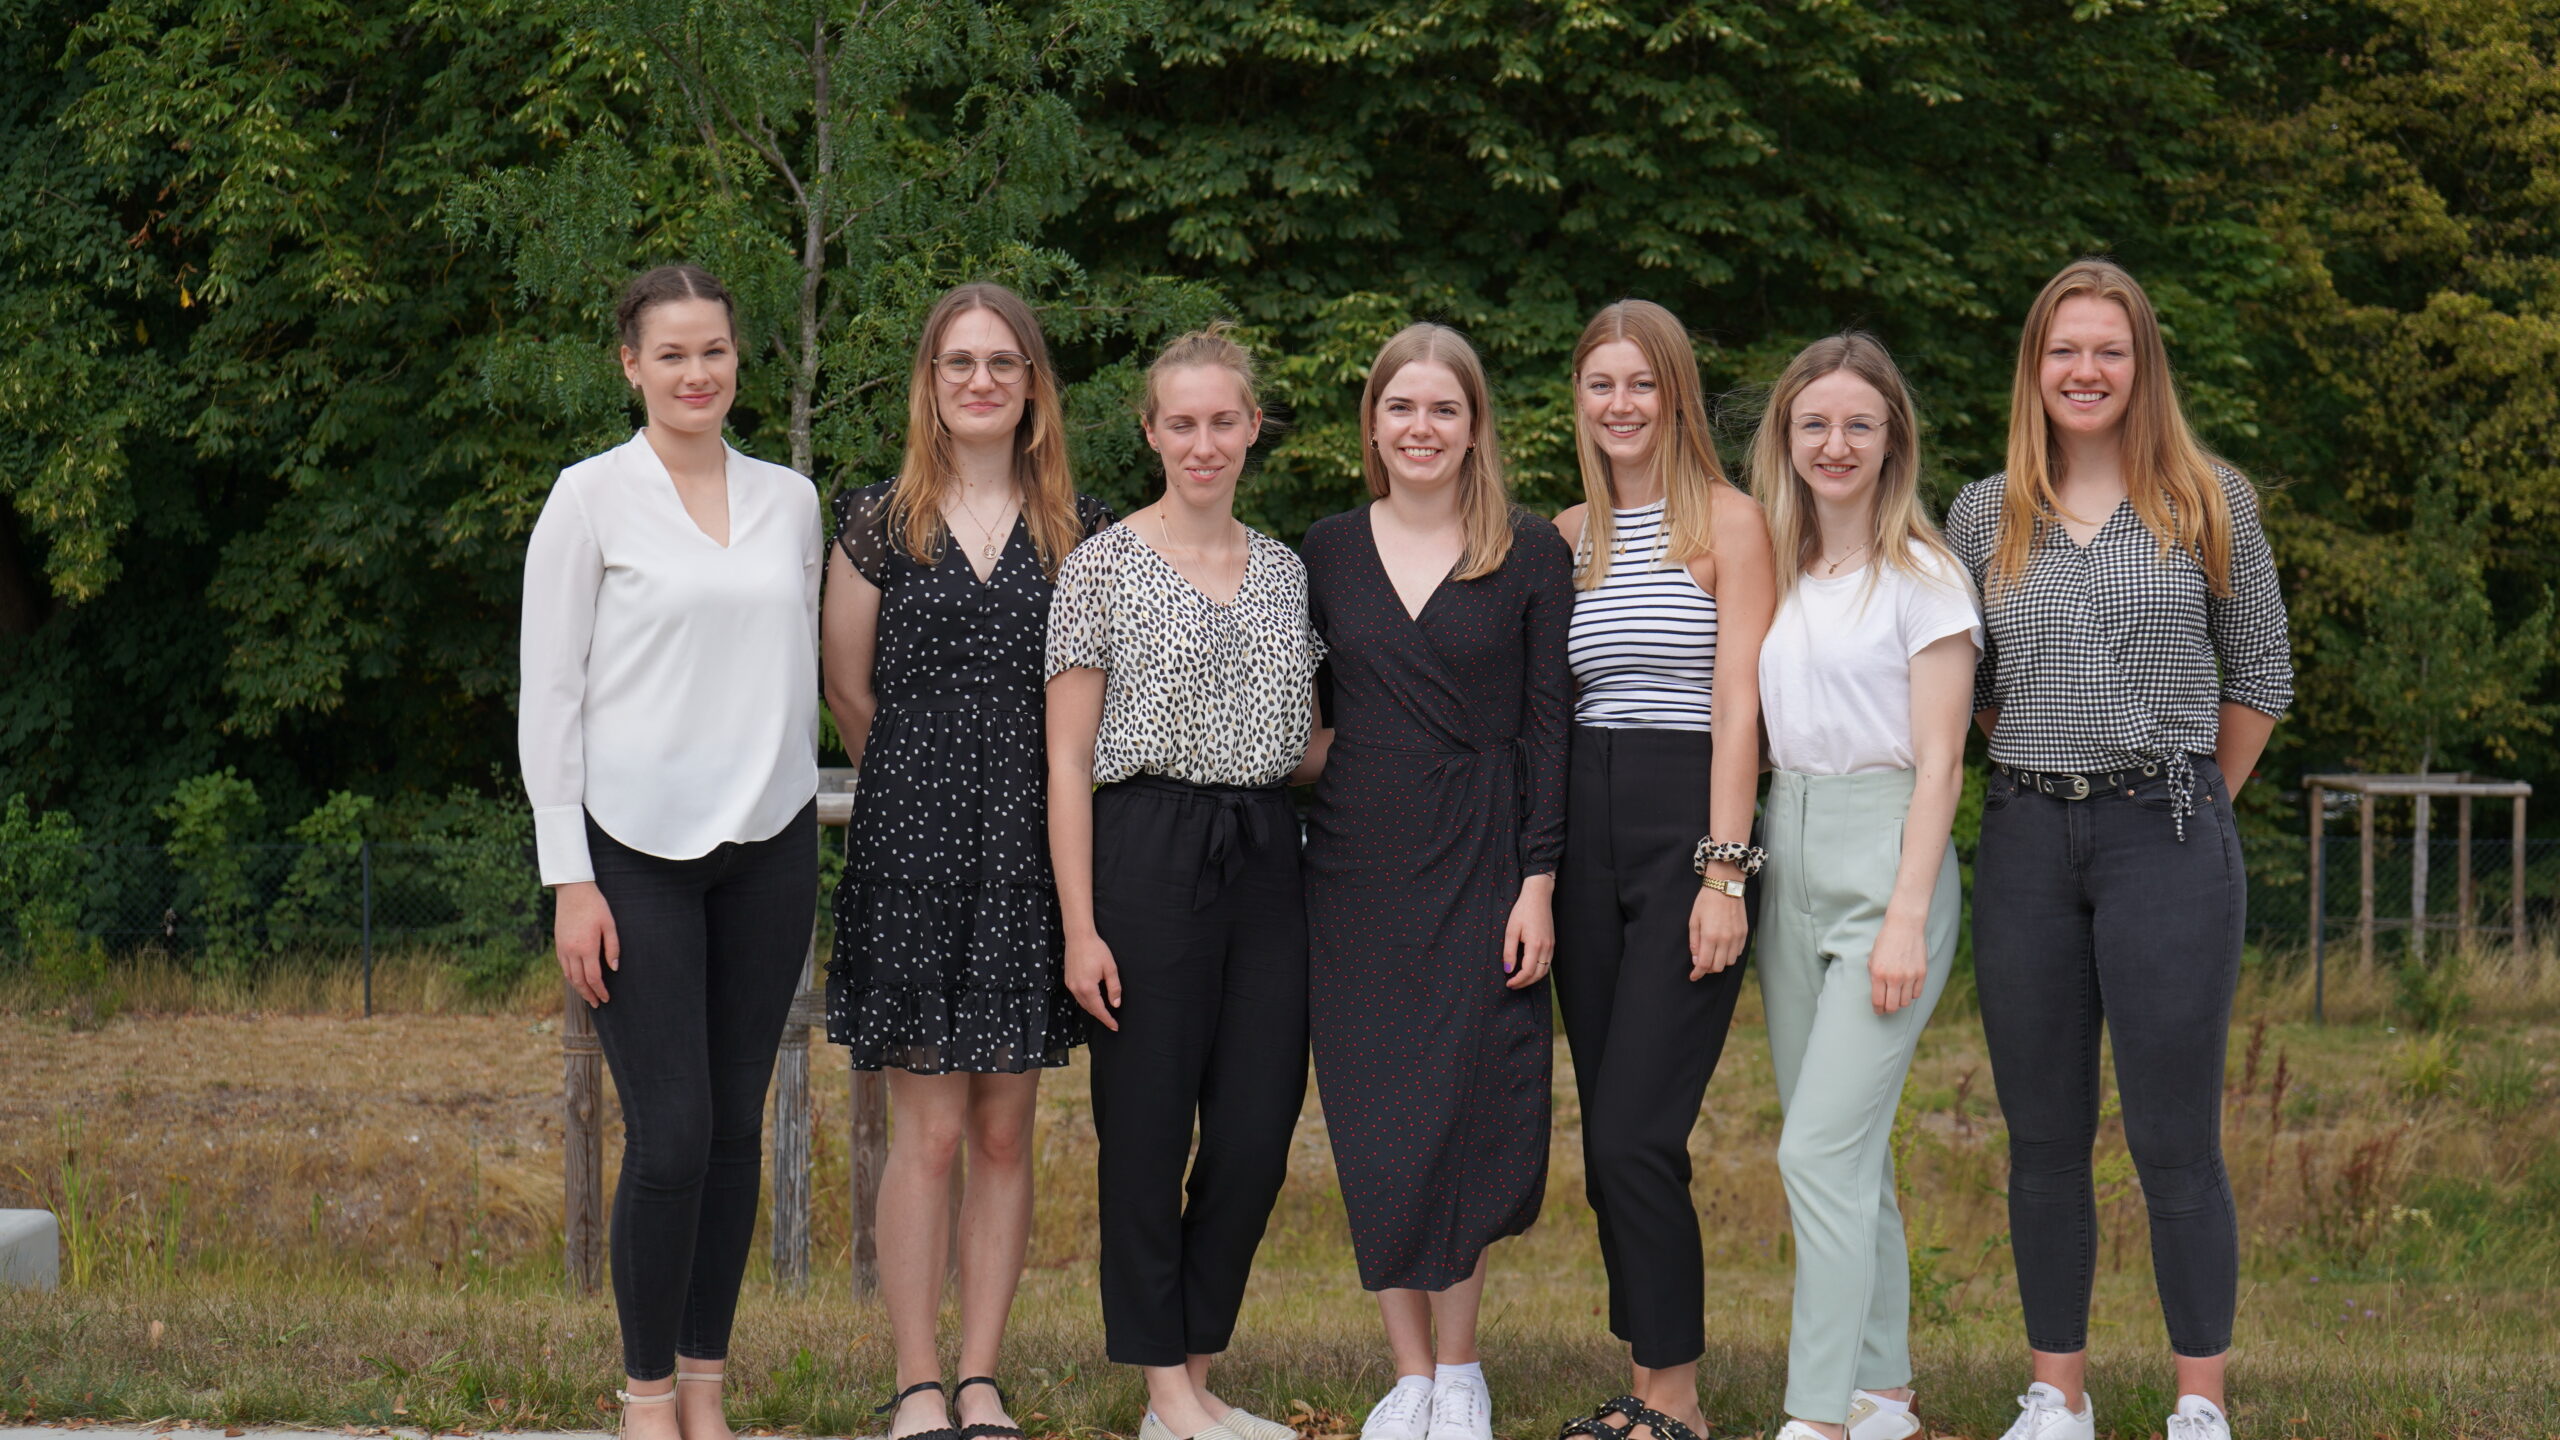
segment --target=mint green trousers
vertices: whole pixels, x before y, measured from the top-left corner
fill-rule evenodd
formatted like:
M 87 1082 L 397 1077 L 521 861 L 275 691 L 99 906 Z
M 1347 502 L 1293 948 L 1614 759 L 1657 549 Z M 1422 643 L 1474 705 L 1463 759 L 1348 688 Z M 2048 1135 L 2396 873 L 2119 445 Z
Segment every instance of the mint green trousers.
M 1909 1266 L 1891 1159 L 1891 1131 L 1918 1038 L 1943 990 L 1957 945 L 1960 878 L 1951 842 L 1942 858 L 1925 927 L 1929 974 L 1920 1000 L 1888 1016 L 1875 1013 L 1867 966 L 1893 888 L 1915 776 L 1910 770 L 1816 777 L 1782 770 L 1774 774 L 1764 814 L 1764 863 L 1755 957 L 1784 1122 L 1778 1156 L 1789 1204 L 1797 1262 L 1785 1408 L 1795 1419 L 1845 1423 L 1853 1388 L 1884 1390 L 1909 1385 Z

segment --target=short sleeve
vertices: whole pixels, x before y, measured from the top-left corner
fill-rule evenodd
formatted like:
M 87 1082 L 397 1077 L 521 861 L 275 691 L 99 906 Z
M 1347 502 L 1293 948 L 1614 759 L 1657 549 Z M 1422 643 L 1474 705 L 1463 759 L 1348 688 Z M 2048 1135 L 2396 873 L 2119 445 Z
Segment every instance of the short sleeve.
M 1070 554 L 1060 570 L 1051 599 L 1045 646 L 1044 677 L 1052 679 L 1068 669 L 1085 668 L 1109 671 L 1111 658 L 1111 593 L 1116 582 L 1117 560 L 1107 529 L 1087 539 Z
M 1116 522 L 1117 517 L 1109 505 L 1099 498 L 1079 492 L 1075 497 L 1075 507 L 1080 528 L 1080 538 L 1089 538 L 1099 534 Z
M 1984 636 L 1971 582 L 1962 569 L 1944 556 L 1915 544 L 1914 557 L 1920 572 L 1906 576 L 1899 616 L 1905 657 L 1915 656 L 1939 640 L 1955 634 L 1968 634 L 1978 653 Z
M 886 588 L 891 576 L 892 547 L 889 542 L 887 520 L 894 480 L 838 493 L 833 510 L 834 542 L 862 576 L 876 587 Z

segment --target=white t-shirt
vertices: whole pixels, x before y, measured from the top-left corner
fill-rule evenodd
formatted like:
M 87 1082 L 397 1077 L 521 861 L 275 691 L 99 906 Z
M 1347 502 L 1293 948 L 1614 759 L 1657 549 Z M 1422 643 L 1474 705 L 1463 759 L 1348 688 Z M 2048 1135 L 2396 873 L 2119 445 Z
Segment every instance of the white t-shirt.
M 519 710 L 520 753 L 535 825 L 539 869 L 545 885 L 593 879 L 584 819 L 635 851 L 668 859 L 696 859 L 724 843 L 771 839 L 808 803 L 816 789 L 818 604 L 824 540 L 815 487 L 797 472 L 727 450 L 729 545 L 722 547 L 696 526 L 644 433 L 562 472 L 533 530 L 526 559 Z
M 1804 774 L 1835 775 L 1913 768 L 1910 659 L 1930 644 L 1953 634 L 1968 634 L 1977 652 L 1983 640 L 1979 611 L 1971 584 L 1960 568 L 1915 542 L 1910 549 L 1924 576 L 1877 564 L 1833 578 L 1799 577 L 1775 618 L 1759 653 L 1760 694 L 1771 757 L 1776 767 Z

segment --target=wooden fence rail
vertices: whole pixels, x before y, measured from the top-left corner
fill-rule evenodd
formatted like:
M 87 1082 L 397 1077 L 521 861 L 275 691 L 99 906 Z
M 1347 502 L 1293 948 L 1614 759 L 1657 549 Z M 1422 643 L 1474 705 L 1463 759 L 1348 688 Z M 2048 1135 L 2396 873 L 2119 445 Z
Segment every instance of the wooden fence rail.
M 818 987 L 814 930 L 800 985 L 785 1023 L 773 1084 L 772 1209 L 771 1237 L 774 1274 L 786 1285 L 805 1285 L 810 1269 L 810 1033 L 825 1024 L 824 991 Z M 571 1284 L 593 1293 L 602 1283 L 605 1258 L 601 1052 L 588 1006 L 564 987 L 564 1018 L 560 1029 L 564 1076 L 564 1260 Z M 878 1284 L 874 1208 L 888 1143 L 886 1087 L 879 1072 L 853 1072 L 850 1140 L 851 1280 L 857 1295 L 871 1294 Z M 817 799 L 821 844 L 850 821 L 854 771 L 825 769 Z

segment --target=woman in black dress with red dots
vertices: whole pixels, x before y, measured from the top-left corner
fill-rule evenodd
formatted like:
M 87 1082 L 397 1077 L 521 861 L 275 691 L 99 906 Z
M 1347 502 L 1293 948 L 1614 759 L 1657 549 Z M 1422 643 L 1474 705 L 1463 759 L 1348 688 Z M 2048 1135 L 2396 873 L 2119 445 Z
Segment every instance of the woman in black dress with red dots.
M 1570 554 L 1552 524 L 1507 504 L 1490 400 L 1480 360 L 1457 331 L 1426 323 L 1393 336 L 1374 363 L 1362 402 L 1363 467 L 1374 504 L 1317 522 L 1304 541 L 1312 615 L 1330 654 L 1329 725 L 1305 854 L 1311 941 L 1311 1021 L 1315 1066 L 1364 1286 L 1377 1292 L 1399 1379 L 1363 1425 L 1365 1440 L 1490 1440 L 1490 1405 L 1474 1343 L 1487 1244 L 1526 1230 L 1540 1211 L 1549 1142 L 1551 895 L 1562 848 L 1569 686 L 1565 644 L 1573 601 Z

